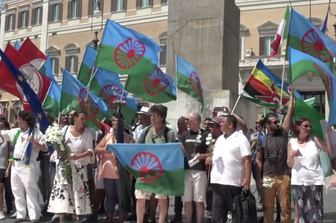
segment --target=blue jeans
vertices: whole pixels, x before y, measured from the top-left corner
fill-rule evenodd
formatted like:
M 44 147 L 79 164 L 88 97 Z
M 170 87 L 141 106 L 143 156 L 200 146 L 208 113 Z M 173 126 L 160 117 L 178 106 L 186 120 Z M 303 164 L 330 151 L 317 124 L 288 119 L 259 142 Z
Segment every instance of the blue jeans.
M 119 179 L 112 179 L 104 178 L 104 185 L 106 198 L 106 202 L 105 205 L 107 214 L 111 214 L 113 215 L 115 211 L 115 205 L 118 204 L 119 208 L 119 213 L 121 214 L 125 214 L 121 207 L 121 202 L 119 194 L 120 194 L 119 187 Z

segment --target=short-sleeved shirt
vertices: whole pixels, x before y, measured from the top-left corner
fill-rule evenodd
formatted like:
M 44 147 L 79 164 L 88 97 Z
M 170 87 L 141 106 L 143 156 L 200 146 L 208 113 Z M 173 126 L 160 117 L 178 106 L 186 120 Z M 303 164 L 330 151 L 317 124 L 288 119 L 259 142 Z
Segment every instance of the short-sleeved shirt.
M 251 155 L 251 151 L 250 144 L 246 136 L 241 133 L 236 131 L 233 134 L 226 138 L 222 134 L 216 141 L 213 156 L 212 160 L 213 160 L 212 166 L 211 177 L 211 183 L 224 185 L 228 185 L 240 187 L 242 182 L 245 177 L 245 164 L 243 158 Z
M 4 140 L 4 139 L 0 137 L 0 169 L 6 169 L 8 164 L 9 145 L 9 143 Z
M 199 132 L 200 131 L 194 132 L 190 130 L 186 131 L 182 134 L 180 138 L 181 142 L 184 146 L 185 150 L 185 169 L 199 170 L 204 171 L 206 170 L 205 160 L 201 160 L 196 164 L 194 166 L 190 167 L 187 160 L 191 160 L 197 153 L 201 154 L 205 154 L 207 151 L 208 146 L 206 144 L 206 138 L 207 138 L 209 134 L 210 133 L 206 131 L 202 129 L 200 130 L 201 134 L 201 138 L 197 139 Z
M 67 128 L 65 134 L 65 142 L 69 149 L 70 149 L 70 153 L 79 154 L 83 153 L 87 151 L 91 151 L 93 154 L 93 142 L 92 133 L 86 128 L 84 132 L 81 136 L 76 137 L 71 134 L 70 129 L 71 128 Z M 73 164 L 77 164 L 86 165 L 90 163 L 90 156 L 83 158 L 75 160 L 70 160 L 69 162 Z
M 137 141 L 137 143 L 166 143 L 175 142 L 175 135 L 173 130 L 171 129 L 168 130 L 167 135 L 167 142 L 164 135 L 165 127 L 154 135 L 152 126 L 149 126 L 145 129 L 143 130 L 140 136 Z M 149 128 L 149 130 L 147 129 L 148 128 Z
M 267 134 L 264 136 L 264 140 L 262 142 L 258 140 L 257 145 L 257 149 L 261 149 L 263 152 L 263 176 L 290 175 L 290 170 L 287 164 L 287 151 L 288 133 L 281 128 L 277 133 L 273 135 Z
M 28 142 L 27 140 L 29 136 L 29 128 L 27 131 L 23 132 L 21 131 L 17 139 L 13 154 L 13 158 L 16 159 L 21 159 L 25 153 Z M 12 142 L 13 141 L 16 134 L 20 129 L 18 128 L 14 128 L 10 130 L 3 130 L 2 129 L 1 134 L 4 140 L 8 142 Z M 36 162 L 38 155 L 40 150 L 33 143 L 32 148 L 32 150 L 30 160 L 30 162 Z M 43 135 L 41 132 L 37 127 L 33 131 L 33 136 L 34 140 L 35 140 L 42 144 L 41 139 L 42 141 Z

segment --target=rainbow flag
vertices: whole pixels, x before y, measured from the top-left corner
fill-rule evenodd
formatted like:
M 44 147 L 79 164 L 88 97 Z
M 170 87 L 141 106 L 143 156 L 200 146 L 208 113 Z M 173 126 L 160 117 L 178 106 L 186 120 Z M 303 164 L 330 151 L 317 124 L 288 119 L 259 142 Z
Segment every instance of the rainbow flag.
M 274 74 L 263 64 L 261 60 L 259 61 L 253 70 L 244 88 L 245 92 L 252 97 L 266 102 L 275 104 L 279 105 L 281 96 L 281 80 L 278 76 Z M 289 101 L 289 95 L 287 89 L 289 85 L 286 83 L 283 84 L 282 99 L 281 105 L 286 105 Z M 294 96 L 301 99 L 301 95 L 296 91 L 294 91 Z

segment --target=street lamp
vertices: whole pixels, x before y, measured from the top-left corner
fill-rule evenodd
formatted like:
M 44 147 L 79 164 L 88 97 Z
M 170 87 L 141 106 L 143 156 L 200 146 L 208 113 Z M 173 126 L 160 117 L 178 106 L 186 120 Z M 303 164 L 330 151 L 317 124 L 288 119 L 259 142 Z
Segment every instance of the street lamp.
M 100 2 L 99 0 L 95 0 L 96 3 L 96 7 L 93 13 L 93 16 L 91 22 L 91 31 L 93 31 L 95 36 L 93 40 L 92 41 L 95 49 L 97 50 L 99 41 L 98 37 L 98 33 L 102 30 L 103 26 L 103 14 L 101 10 L 100 9 Z M 93 22 L 94 18 L 98 19 L 101 18 L 101 20 L 100 29 L 94 31 L 93 26 Z

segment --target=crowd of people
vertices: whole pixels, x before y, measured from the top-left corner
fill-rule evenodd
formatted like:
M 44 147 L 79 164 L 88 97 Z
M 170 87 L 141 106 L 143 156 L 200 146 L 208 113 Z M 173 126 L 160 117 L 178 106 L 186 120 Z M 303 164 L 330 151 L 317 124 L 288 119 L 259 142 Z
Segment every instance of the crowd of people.
M 71 183 L 64 178 L 64 168 L 58 164 L 60 155 L 55 151 L 50 154 L 44 136 L 38 128 L 33 115 L 28 111 L 20 111 L 17 116 L 17 122 L 12 128 L 4 116 L 0 117 L 0 211 L 5 199 L 8 214 L 16 218 L 16 222 L 26 221 L 39 222 L 41 216 L 51 218 L 50 222 L 97 222 L 99 212 L 106 212 L 107 222 L 111 223 L 117 216 L 118 222 L 133 221 L 140 223 L 157 221 L 156 210 L 159 205 L 158 222 L 163 223 L 167 222 L 176 223 L 182 222 L 183 209 L 186 223 L 202 223 L 205 217 L 208 222 L 217 223 L 227 222 L 233 212 L 234 198 L 241 193 L 243 189 L 248 190 L 253 177 L 257 186 L 257 198 L 258 211 L 265 212 L 261 222 L 268 223 L 278 222 L 285 223 L 291 222 L 291 199 L 295 207 L 295 223 L 323 223 L 323 196 L 324 175 L 319 158 L 320 149 L 330 155 L 334 153 L 330 139 L 331 129 L 326 129 L 324 140 L 310 134 L 311 125 L 308 119 L 302 117 L 292 122 L 294 100 L 291 86 L 288 90 L 290 97 L 287 111 L 282 111 L 284 118 L 281 124 L 277 113 L 270 113 L 257 119 L 255 129 L 249 129 L 243 118 L 224 107 L 222 112 L 214 111 L 213 116 L 203 120 L 198 112 L 192 112 L 178 119 L 176 131 L 166 121 L 168 109 L 162 105 L 141 108 L 137 115 L 138 126 L 133 131 L 127 128 L 122 118 L 118 115 L 99 121 L 92 112 L 90 103 L 86 102 L 86 111 L 72 111 L 65 115 L 61 115 L 56 122 L 49 114 L 46 115 L 51 126 L 58 126 L 62 131 L 69 157 Z M 107 150 L 106 146 L 117 142 L 118 122 L 123 128 L 124 143 L 161 143 L 180 142 L 185 158 L 185 181 L 183 197 L 174 197 L 174 219 L 168 219 L 169 196 L 164 194 L 155 194 L 134 188 L 136 179 L 130 177 L 132 186 L 132 202 L 135 213 L 129 213 L 122 208 L 121 203 L 118 169 L 118 158 Z M 95 125 L 98 131 L 86 127 L 87 118 Z M 29 143 L 31 151 L 28 164 L 25 155 Z M 277 216 L 275 220 L 273 214 L 275 203 L 277 207 Z M 6 215 L 0 212 L 0 219 L 5 219 Z

